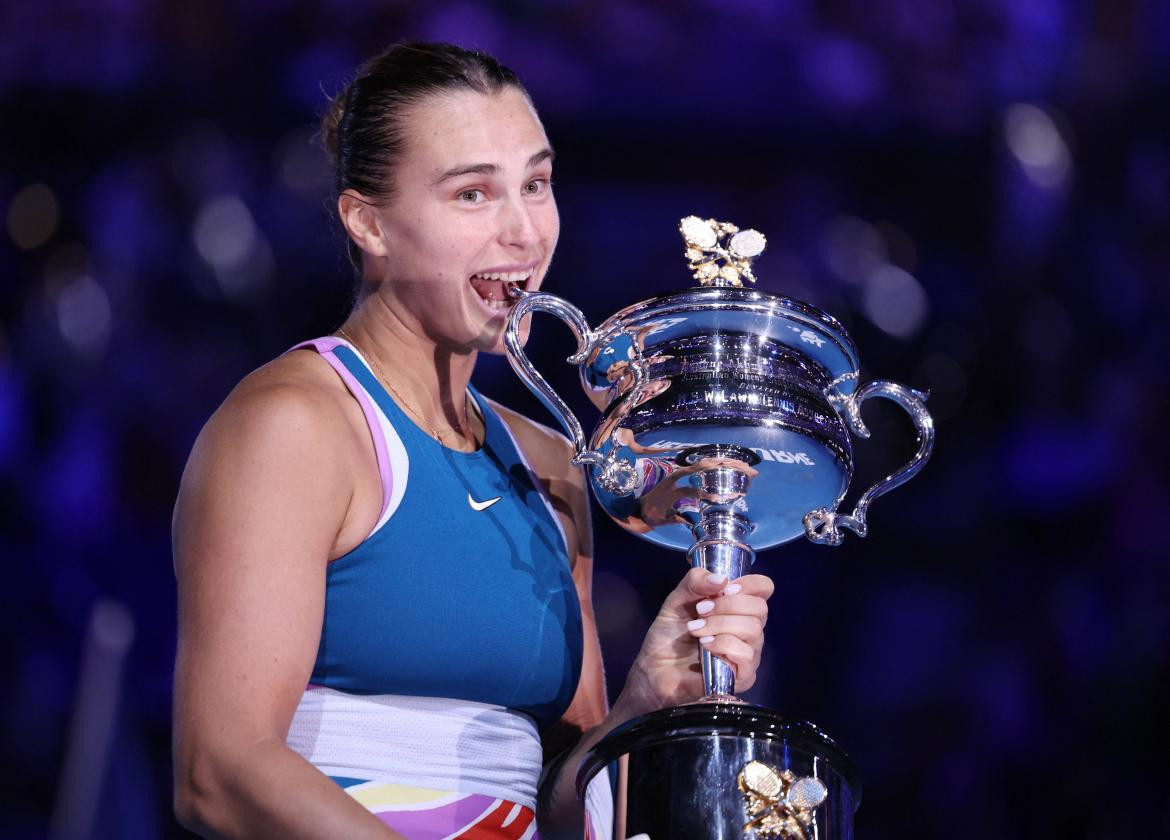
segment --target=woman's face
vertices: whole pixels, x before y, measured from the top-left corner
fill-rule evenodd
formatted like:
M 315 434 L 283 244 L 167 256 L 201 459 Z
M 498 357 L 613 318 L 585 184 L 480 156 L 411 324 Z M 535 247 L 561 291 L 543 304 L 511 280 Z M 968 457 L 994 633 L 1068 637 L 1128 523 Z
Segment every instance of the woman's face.
M 413 106 L 405 116 L 408 128 L 403 153 L 393 171 L 393 196 L 386 205 L 374 208 L 386 254 L 378 293 L 405 327 L 447 349 L 503 352 L 502 340 L 510 298 L 506 287 L 513 283 L 532 291 L 540 286 L 559 236 L 559 219 L 551 188 L 552 154 L 545 132 L 525 95 L 511 86 L 491 95 L 462 91 L 434 95 Z

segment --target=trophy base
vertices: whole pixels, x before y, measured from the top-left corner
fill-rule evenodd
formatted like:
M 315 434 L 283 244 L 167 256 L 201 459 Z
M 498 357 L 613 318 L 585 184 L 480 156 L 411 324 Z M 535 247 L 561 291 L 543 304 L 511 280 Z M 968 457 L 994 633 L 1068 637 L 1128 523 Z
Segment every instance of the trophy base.
M 839 746 L 813 724 L 787 719 L 770 709 L 740 702 L 700 702 L 653 712 L 627 722 L 599 742 L 582 761 L 576 780 L 579 795 L 594 775 L 622 756 L 628 756 L 625 826 L 618 826 L 617 838 L 646 832 L 652 840 L 725 840 L 729 838 L 772 838 L 788 840 L 851 840 L 854 812 L 860 800 L 860 784 L 853 763 Z

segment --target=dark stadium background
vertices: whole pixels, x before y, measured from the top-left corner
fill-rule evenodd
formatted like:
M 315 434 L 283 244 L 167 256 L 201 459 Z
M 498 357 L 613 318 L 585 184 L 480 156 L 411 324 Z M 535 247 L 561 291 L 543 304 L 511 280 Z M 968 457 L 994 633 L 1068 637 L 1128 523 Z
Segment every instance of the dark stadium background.
M 693 212 L 761 229 L 770 241 L 757 266 L 762 288 L 814 302 L 843 320 L 861 349 L 865 378 L 892 378 L 930 391 L 939 434 L 935 458 L 916 480 L 873 505 L 870 536 L 833 550 L 799 542 L 762 554 L 757 567 L 777 580 L 762 678 L 747 698 L 819 723 L 855 757 L 866 783 L 856 827 L 861 838 L 1146 838 L 1170 836 L 1164 720 L 1170 701 L 1170 500 L 1167 424 L 1170 418 L 1170 6 L 1135 0 L 707 0 L 513 0 L 493 3 L 8 0 L 0 10 L 0 548 L 0 665 L 1 833 L 7 837 L 182 837 L 170 813 L 170 698 L 176 622 L 168 524 L 181 468 L 198 429 L 238 379 L 299 340 L 332 331 L 347 312 L 351 280 L 327 207 L 328 175 L 312 137 L 322 105 L 361 60 L 401 37 L 438 38 L 492 51 L 526 80 L 555 147 L 562 243 L 545 287 L 579 304 L 594 323 L 633 301 L 689 285 L 676 221 Z M 683 570 L 682 558 L 640 542 L 598 516 L 596 597 L 612 692 L 617 690 L 652 611 Z M 855 492 L 909 456 L 912 435 L 896 409 L 867 409 L 874 438 L 859 447 Z M 569 333 L 550 318 L 537 323 L 529 350 L 588 426 L 595 418 L 564 359 Z M 501 359 L 483 359 L 475 381 L 492 397 L 549 420 Z

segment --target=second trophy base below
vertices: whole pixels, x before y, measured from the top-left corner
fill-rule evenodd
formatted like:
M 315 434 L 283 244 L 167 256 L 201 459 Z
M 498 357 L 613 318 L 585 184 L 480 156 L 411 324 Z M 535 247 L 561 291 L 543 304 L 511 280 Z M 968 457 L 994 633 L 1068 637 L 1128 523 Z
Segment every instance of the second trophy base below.
M 661 710 L 629 721 L 598 743 L 582 762 L 577 779 L 577 789 L 582 792 L 592 777 L 621 756 L 628 756 L 625 836 L 646 833 L 653 840 L 729 840 L 735 838 L 798 840 L 851 840 L 853 815 L 860 800 L 860 785 L 853 763 L 836 743 L 812 724 L 787 719 L 771 709 L 737 702 L 702 702 Z

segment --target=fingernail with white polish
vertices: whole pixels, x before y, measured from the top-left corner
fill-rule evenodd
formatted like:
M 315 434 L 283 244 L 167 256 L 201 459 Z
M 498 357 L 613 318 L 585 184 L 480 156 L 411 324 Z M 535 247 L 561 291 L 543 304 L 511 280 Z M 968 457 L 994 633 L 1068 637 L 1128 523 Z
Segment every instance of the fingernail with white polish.
M 737 594 L 742 591 L 742 585 L 738 583 L 732 583 L 724 589 L 724 594 L 729 595 L 733 595 Z
M 701 616 L 711 612 L 714 608 L 715 605 L 713 601 L 707 600 L 702 600 L 696 606 L 696 610 Z
M 700 644 L 707 645 L 711 644 L 715 638 L 714 636 L 704 636 L 699 639 Z
M 706 625 L 706 620 L 701 618 L 692 620 L 687 623 L 687 628 L 692 631 L 700 629 Z
M 726 574 L 710 574 L 707 578 L 707 582 L 714 585 L 720 585 L 726 582 L 728 578 Z

